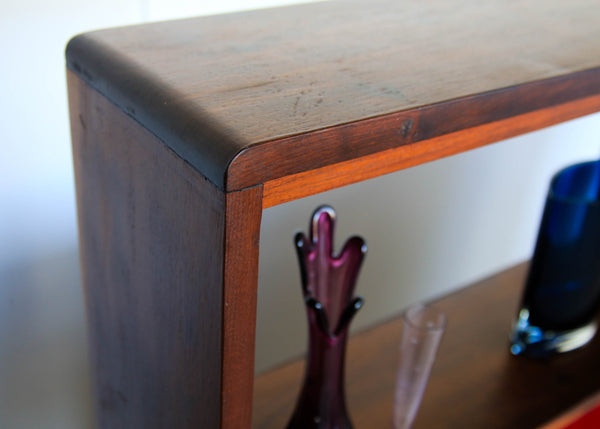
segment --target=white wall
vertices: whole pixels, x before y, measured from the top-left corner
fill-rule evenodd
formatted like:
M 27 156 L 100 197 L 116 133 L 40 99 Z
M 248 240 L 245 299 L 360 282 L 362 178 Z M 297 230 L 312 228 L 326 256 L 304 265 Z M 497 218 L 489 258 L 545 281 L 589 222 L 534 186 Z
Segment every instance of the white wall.
M 569 163 L 596 158 L 600 148 L 600 113 L 473 151 L 268 209 L 263 214 L 259 279 L 256 367 L 259 372 L 282 361 L 301 355 L 305 348 L 306 330 L 295 251 L 292 244 L 293 231 L 307 229 L 312 209 L 323 203 L 331 204 L 338 213 L 337 248 L 351 235 L 357 234 L 365 237 L 369 249 L 355 293 L 364 297 L 366 302 L 353 321 L 355 331 L 377 321 L 388 319 L 413 302 L 441 295 L 529 258 L 532 252 L 550 176 Z
M 90 428 L 90 418 L 84 321 L 77 268 L 75 210 L 64 74 L 64 47 L 71 35 L 96 28 L 289 3 L 281 0 L 223 0 L 219 2 L 174 0 L 132 0 L 78 1 L 6 0 L 0 3 L 0 95 L 0 338 L 0 427 L 4 429 L 37 428 Z M 300 298 L 297 267 L 290 237 L 296 229 L 305 229 L 313 207 L 325 202 L 335 205 L 339 220 L 338 241 L 356 232 L 366 238 L 370 248 L 357 291 L 366 298 L 366 305 L 355 321 L 356 328 L 388 316 L 415 300 L 440 294 L 529 256 L 549 176 L 562 165 L 577 160 L 595 158 L 600 140 L 600 116 L 596 115 L 504 143 L 266 210 L 263 217 L 260 270 L 257 370 L 261 370 L 303 352 L 305 323 Z
M 89 386 L 84 321 L 77 267 L 75 208 L 68 125 L 63 51 L 68 38 L 75 33 L 100 26 L 122 24 L 141 19 L 140 4 L 111 0 L 103 2 L 58 0 L 50 2 L 39 0 L 6 0 L 0 3 L 0 92 L 2 99 L 0 112 L 0 427 L 10 429 L 33 428 L 90 428 Z

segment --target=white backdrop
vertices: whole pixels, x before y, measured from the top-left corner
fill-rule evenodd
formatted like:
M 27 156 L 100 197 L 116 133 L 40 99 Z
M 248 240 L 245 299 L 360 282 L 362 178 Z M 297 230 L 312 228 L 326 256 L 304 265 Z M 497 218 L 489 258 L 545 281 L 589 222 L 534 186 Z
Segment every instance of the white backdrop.
M 339 223 L 337 247 L 350 235 L 359 234 L 365 238 L 369 247 L 356 292 L 365 298 L 365 305 L 354 319 L 352 329 L 360 329 L 374 322 L 388 319 L 413 302 L 441 295 L 529 258 L 532 253 L 548 184 L 552 175 L 567 164 L 597 157 L 600 145 L 600 115 L 596 114 L 459 155 L 269 209 L 264 212 L 262 225 L 257 336 L 257 367 L 258 372 L 283 360 L 301 354 L 305 346 L 305 326 L 296 256 L 292 244 L 292 232 L 298 229 L 306 231 L 312 209 L 320 204 L 331 204 L 337 211 Z
M 64 73 L 64 48 L 71 35 L 97 28 L 283 4 L 293 1 L 271 0 L 172 1 L 141 0 L 70 1 L 4 0 L 0 5 L 0 95 L 0 202 L 0 427 L 4 429 L 39 428 L 90 428 L 89 388 L 83 313 L 77 267 L 75 210 Z M 367 301 L 353 324 L 357 329 L 396 313 L 413 301 L 442 294 L 530 256 L 545 192 L 551 174 L 567 163 L 597 157 L 600 140 L 600 115 L 594 115 L 486 148 L 266 210 L 263 216 L 261 249 L 257 349 L 258 372 L 303 353 L 305 328 L 292 235 L 296 229 L 306 229 L 312 209 L 323 202 L 334 205 L 339 215 L 338 242 L 355 232 L 367 238 L 369 250 L 357 290 Z

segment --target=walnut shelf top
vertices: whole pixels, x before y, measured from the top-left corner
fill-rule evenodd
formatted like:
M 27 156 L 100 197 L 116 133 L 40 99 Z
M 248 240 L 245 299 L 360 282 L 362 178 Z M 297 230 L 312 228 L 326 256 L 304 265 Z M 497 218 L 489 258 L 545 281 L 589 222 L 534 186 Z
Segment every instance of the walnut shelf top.
M 432 138 L 600 94 L 600 6 L 596 0 L 534 0 L 523 2 L 464 0 L 449 2 L 445 0 L 357 0 L 326 2 L 104 30 L 76 36 L 67 47 L 67 67 L 147 128 L 223 190 L 234 190 Z

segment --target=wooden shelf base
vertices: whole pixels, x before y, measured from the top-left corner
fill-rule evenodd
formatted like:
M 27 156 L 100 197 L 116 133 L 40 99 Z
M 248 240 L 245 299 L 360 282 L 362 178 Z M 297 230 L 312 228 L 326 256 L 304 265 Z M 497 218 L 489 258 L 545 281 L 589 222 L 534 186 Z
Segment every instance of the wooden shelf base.
M 500 428 L 512 429 L 537 427 L 560 415 L 595 392 L 600 384 L 598 361 L 600 354 L 600 339 L 596 338 L 582 349 L 546 360 L 533 360 L 511 356 L 508 351 L 508 336 L 520 297 L 528 264 L 521 264 L 441 299 L 436 304 L 448 315 L 448 324 L 414 428 L 483 428 L 487 429 Z M 348 405 L 356 429 L 389 428 L 391 424 L 392 402 L 402 322 L 397 318 L 352 338 L 349 343 L 346 380 Z M 253 427 L 257 429 L 282 429 L 291 414 L 303 375 L 303 361 L 298 361 L 272 371 L 256 378 L 254 392 Z

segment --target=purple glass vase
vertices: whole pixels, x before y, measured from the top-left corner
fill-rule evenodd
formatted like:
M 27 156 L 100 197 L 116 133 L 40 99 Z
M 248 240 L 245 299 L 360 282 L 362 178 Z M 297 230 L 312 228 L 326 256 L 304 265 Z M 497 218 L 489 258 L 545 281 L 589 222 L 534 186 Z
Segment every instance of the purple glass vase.
M 307 314 L 309 329 L 308 353 L 303 386 L 287 429 L 351 429 L 352 425 L 347 412 L 344 388 L 344 370 L 345 352 L 350 321 L 363 304 L 362 297 L 352 297 L 360 267 L 366 253 L 366 246 L 363 238 L 355 237 L 348 239 L 339 255 L 334 255 L 333 250 L 335 221 L 336 217 L 333 209 L 328 206 L 320 206 L 313 214 L 308 238 L 301 232 L 296 234 L 295 241 L 300 267 L 303 293 Z

